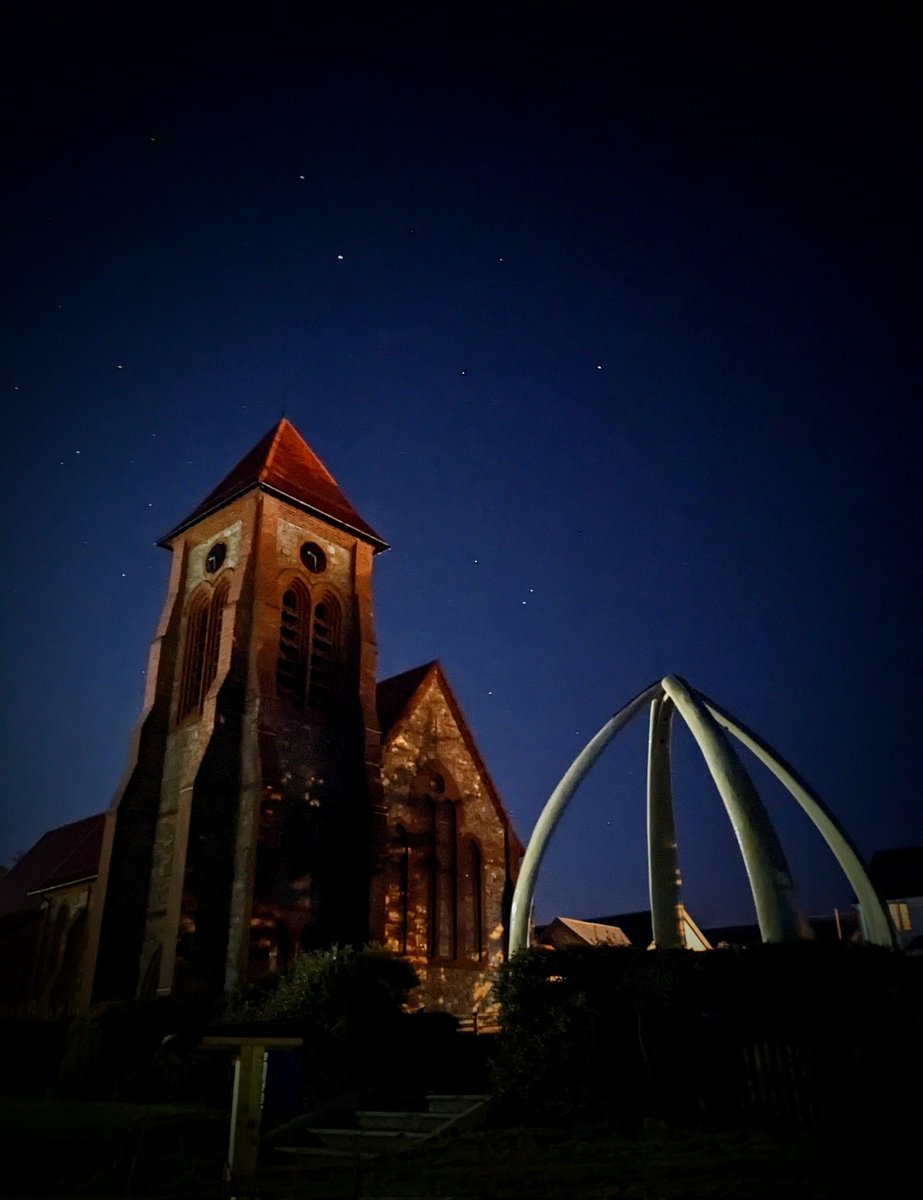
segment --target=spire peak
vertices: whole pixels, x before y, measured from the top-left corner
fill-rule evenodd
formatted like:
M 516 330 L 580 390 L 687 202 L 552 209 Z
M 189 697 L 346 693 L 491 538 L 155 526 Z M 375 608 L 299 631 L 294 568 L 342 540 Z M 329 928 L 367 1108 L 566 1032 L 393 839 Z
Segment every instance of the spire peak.
M 320 516 L 370 542 L 376 551 L 386 549 L 387 545 L 363 519 L 346 497 L 330 472 L 284 415 L 238 463 L 188 516 L 159 541 L 166 546 L 180 533 L 206 516 L 255 488 L 266 491 Z

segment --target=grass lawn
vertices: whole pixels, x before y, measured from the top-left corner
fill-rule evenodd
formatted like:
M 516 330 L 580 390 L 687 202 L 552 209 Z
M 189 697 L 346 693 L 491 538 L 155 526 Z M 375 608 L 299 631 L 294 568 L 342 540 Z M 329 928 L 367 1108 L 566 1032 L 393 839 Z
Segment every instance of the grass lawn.
M 262 1178 L 264 1196 L 280 1200 L 286 1197 L 439 1197 L 478 1200 L 527 1197 L 596 1198 L 654 1200 L 721 1198 L 744 1200 L 862 1197 L 899 1194 L 898 1184 L 913 1168 L 910 1149 L 869 1142 L 859 1136 L 821 1139 L 808 1136 L 650 1131 L 637 1140 L 605 1134 L 572 1135 L 558 1130 L 491 1130 L 467 1135 L 443 1145 L 434 1145 L 377 1162 L 308 1168 L 295 1175 Z
M 97 1103 L 1 1097 L 0 1106 L 0 1196 L 42 1197 L 158 1195 L 171 1196 L 208 1196 L 202 1185 L 220 1178 L 227 1145 L 228 1117 L 224 1112 L 194 1106 Z
M 668 1200 L 728 1197 L 743 1200 L 858 1197 L 899 1194 L 901 1179 L 914 1174 L 913 1150 L 900 1139 L 869 1138 L 856 1129 L 837 1137 L 648 1130 L 638 1140 L 601 1133 L 569 1134 L 559 1130 L 494 1129 L 423 1147 L 387 1159 L 357 1162 L 348 1159 L 306 1160 L 279 1168 L 267 1165 L 247 1191 L 268 1200 L 356 1197 L 424 1197 L 480 1200 L 528 1197 L 609 1198 L 613 1200 Z M 227 1194 L 220 1183 L 227 1138 L 227 1114 L 193 1106 L 102 1104 L 0 1099 L 0 1196 L 104 1197 L 153 1196 L 214 1200 Z

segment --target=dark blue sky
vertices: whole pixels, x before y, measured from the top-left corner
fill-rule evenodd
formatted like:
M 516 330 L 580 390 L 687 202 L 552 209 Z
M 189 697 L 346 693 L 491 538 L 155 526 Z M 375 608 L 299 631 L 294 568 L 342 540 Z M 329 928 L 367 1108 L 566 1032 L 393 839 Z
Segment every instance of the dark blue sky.
M 154 545 L 285 412 L 324 460 L 361 513 L 394 547 L 376 562 L 380 675 L 440 657 L 523 839 L 570 759 L 616 707 L 668 670 L 684 676 L 770 740 L 826 798 L 864 852 L 923 840 L 920 755 L 919 216 L 918 159 L 920 48 L 896 10 L 855 15 L 699 3 L 589 16 L 535 5 L 528 20 L 505 16 L 284 19 L 262 14 L 237 27 L 166 16 L 144 28 L 115 17 L 22 17 L 7 40 L 3 75 L 10 120 L 4 205 L 6 306 L 2 335 L 3 726 L 0 861 L 8 861 L 49 827 L 105 808 L 116 787 L 141 699 L 148 647 L 164 597 L 168 556 Z M 560 827 L 539 888 L 540 918 L 645 908 L 643 728 L 610 748 Z M 701 923 L 750 920 L 753 912 L 726 817 L 685 737 L 680 739 L 676 788 L 687 905 Z M 793 805 L 767 789 L 808 911 L 849 903 L 851 893 Z

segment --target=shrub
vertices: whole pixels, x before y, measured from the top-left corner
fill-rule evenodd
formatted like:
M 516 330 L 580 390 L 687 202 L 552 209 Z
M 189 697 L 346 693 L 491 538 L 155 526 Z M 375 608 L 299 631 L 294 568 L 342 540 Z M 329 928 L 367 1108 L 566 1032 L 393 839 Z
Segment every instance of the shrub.
M 646 1116 L 675 1121 L 772 1121 L 814 1127 L 857 1116 L 872 1123 L 888 1111 L 888 1099 L 919 1074 L 923 1036 L 923 962 L 873 947 L 800 943 L 700 954 L 683 951 L 640 951 L 610 947 L 524 951 L 503 967 L 496 989 L 502 1012 L 502 1029 L 495 1065 L 495 1086 L 504 1105 L 524 1121 L 561 1123 L 601 1119 L 632 1129 Z
M 398 1071 L 406 1019 L 402 1009 L 410 992 L 420 982 L 410 964 L 380 946 L 372 945 L 361 948 L 337 946 L 299 956 L 287 973 L 275 978 L 275 983 L 255 985 L 232 997 L 226 1012 L 226 1020 L 274 1022 L 295 1026 L 304 1039 L 307 1072 L 317 1097 L 323 1099 L 346 1092 L 380 1087 Z
M 262 1017 L 269 1019 L 297 1020 L 309 1027 L 335 1036 L 342 1030 L 382 1021 L 390 1022 L 400 1015 L 410 991 L 420 983 L 412 965 L 380 946 L 370 945 L 362 948 L 336 946 L 300 956 L 289 971 L 267 995 L 262 1005 Z
M 214 1057 L 191 1052 L 205 1025 L 208 1011 L 167 999 L 103 1002 L 71 1019 L 66 1046 L 57 1081 L 56 1093 L 65 1098 L 87 1100 L 125 1100 L 144 1103 L 213 1100 L 223 1089 L 226 1064 Z M 165 1046 L 164 1039 L 175 1034 L 178 1038 Z
M 66 1018 L 48 1019 L 12 1017 L 0 1020 L 0 1044 L 3 1048 L 0 1058 L 0 1094 L 30 1096 L 41 1095 L 56 1079 L 65 1050 L 70 1019 Z
M 504 967 L 494 990 L 501 1006 L 501 1031 L 494 1066 L 494 1082 L 501 1105 L 516 1119 L 542 1124 L 571 1124 L 579 1120 L 610 1119 L 630 1128 L 636 1123 L 641 1106 L 639 1093 L 643 1090 L 643 1058 L 624 977 L 637 952 L 603 947 L 597 949 L 531 950 L 515 955 Z

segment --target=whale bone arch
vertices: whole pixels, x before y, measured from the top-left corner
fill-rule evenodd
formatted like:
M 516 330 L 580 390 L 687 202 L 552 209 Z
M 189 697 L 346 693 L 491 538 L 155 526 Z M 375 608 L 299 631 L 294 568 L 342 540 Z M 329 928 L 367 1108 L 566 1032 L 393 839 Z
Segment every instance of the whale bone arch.
M 529 947 L 529 925 L 539 868 L 552 835 L 574 793 L 607 746 L 646 706 L 650 706 L 648 753 L 648 867 L 654 944 L 663 948 L 683 946 L 670 768 L 670 744 L 673 713 L 680 714 L 698 745 L 730 819 L 746 869 L 763 941 L 792 941 L 805 934 L 798 914 L 791 874 L 779 839 L 763 804 L 725 732 L 749 749 L 774 775 L 801 807 L 833 853 L 857 897 L 865 940 L 870 943 L 896 949 L 899 941 L 886 906 L 879 896 L 858 853 L 842 825 L 807 783 L 766 741 L 677 676 L 668 675 L 644 689 L 611 717 L 576 757 L 548 799 L 532 832 L 515 888 L 511 911 L 510 954 Z

